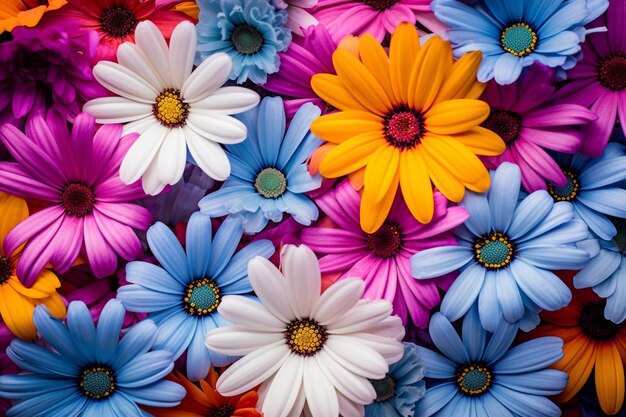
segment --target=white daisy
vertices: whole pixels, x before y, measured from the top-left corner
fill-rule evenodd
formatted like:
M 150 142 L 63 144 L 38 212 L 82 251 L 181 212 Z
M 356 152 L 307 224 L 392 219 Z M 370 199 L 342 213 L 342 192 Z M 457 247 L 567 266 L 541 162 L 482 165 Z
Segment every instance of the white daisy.
M 217 390 L 224 396 L 238 395 L 261 384 L 259 391 L 261 410 L 266 417 L 299 417 L 303 413 L 316 417 L 359 417 L 364 415 L 364 404 L 370 404 L 377 396 L 369 380 L 383 379 L 388 371 L 388 365 L 399 360 L 403 354 L 403 346 L 399 341 L 405 333 L 399 316 L 391 316 L 392 306 L 386 301 L 360 300 L 364 287 L 363 281 L 357 278 L 344 280 L 334 284 L 321 294 L 321 278 L 318 261 L 313 252 L 306 246 L 286 245 L 281 253 L 281 272 L 268 260 L 258 257 L 249 262 L 248 271 L 250 282 L 261 303 L 244 296 L 226 296 L 218 308 L 219 313 L 234 325 L 214 330 L 207 335 L 206 344 L 209 349 L 225 354 L 244 356 L 223 373 L 217 383 Z
M 183 175 L 188 149 L 198 166 L 213 179 L 223 181 L 230 175 L 230 163 L 220 144 L 234 144 L 243 141 L 247 134 L 245 125 L 229 115 L 240 113 L 255 107 L 261 98 L 255 92 L 241 87 L 221 87 L 227 81 L 232 65 L 231 59 L 224 53 L 213 54 L 193 70 L 196 42 L 195 26 L 187 21 L 178 24 L 172 34 L 169 46 L 156 26 L 148 20 L 138 24 L 135 33 L 135 43 L 125 42 L 117 50 L 118 63 L 102 61 L 94 67 L 94 77 L 105 87 L 118 96 L 94 99 L 86 103 L 83 110 L 94 115 L 99 123 L 125 123 L 124 133 L 138 132 L 140 136 L 129 149 L 121 165 L 120 176 L 123 183 L 130 184 L 142 178 L 144 192 L 157 195 L 167 184 L 176 184 Z

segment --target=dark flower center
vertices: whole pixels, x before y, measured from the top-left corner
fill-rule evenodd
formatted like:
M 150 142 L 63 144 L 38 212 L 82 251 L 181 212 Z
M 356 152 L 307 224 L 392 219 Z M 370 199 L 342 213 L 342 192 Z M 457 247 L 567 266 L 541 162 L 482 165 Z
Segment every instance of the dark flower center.
M 538 39 L 536 32 L 527 23 L 520 22 L 507 27 L 501 32 L 501 45 L 504 50 L 516 56 L 521 57 L 528 55 L 534 51 L 536 47 Z
M 92 399 L 101 399 L 108 398 L 115 390 L 115 380 L 112 370 L 105 366 L 96 365 L 86 368 L 81 374 L 79 381 L 79 386 L 83 394 Z
M 462 394 L 469 396 L 480 396 L 488 390 L 492 383 L 492 376 L 491 372 L 487 366 L 482 364 L 469 364 L 461 367 L 457 371 L 457 378 L 456 382 Z
M 388 373 L 383 379 L 377 380 L 369 380 L 374 388 L 377 395 L 375 402 L 383 402 L 388 400 L 394 397 L 395 393 L 396 383 L 394 379 Z
M 598 71 L 599 80 L 603 86 L 611 90 L 618 91 L 626 89 L 626 57 L 623 55 L 613 55 L 601 60 Z
M 282 172 L 275 168 L 266 168 L 259 172 L 255 180 L 254 184 L 257 191 L 260 195 L 267 199 L 279 197 L 285 193 L 287 186 L 286 176 Z
M 104 11 L 100 19 L 102 30 L 109 35 L 113 37 L 124 37 L 130 35 L 133 31 L 137 23 L 137 20 L 133 12 L 125 6 L 118 5 Z
M 519 115 L 510 111 L 496 109 L 491 111 L 489 116 L 481 125 L 481 126 L 490 130 L 500 136 L 507 145 L 512 144 L 519 136 L 521 129 L 521 119 Z
M 42 82 L 47 82 L 50 65 L 50 59 L 40 53 L 34 52 L 23 52 L 19 59 L 19 65 L 17 69 L 19 76 L 25 80 L 30 80 Z
M 369 250 L 377 256 L 384 258 L 394 257 L 400 251 L 402 244 L 401 228 L 393 223 L 385 222 L 377 231 L 371 234 L 367 235 L 366 243 Z
M 412 148 L 419 143 L 425 132 L 424 119 L 422 114 L 411 110 L 400 108 L 392 112 L 385 117 L 384 124 L 384 131 L 385 137 L 388 143 L 400 149 Z
M 213 410 L 209 413 L 208 417 L 231 417 L 235 411 L 235 407 L 234 409 L 231 405 L 225 404 L 221 406 L 220 407 Z
M 9 259 L 5 257 L 0 257 L 0 284 L 3 284 L 7 282 L 13 274 L 13 268 Z
M 365 4 L 371 7 L 376 10 L 381 11 L 388 9 L 396 3 L 397 3 L 397 0 L 362 0 L 364 4 Z
M 474 245 L 475 253 L 475 259 L 487 269 L 499 269 L 509 265 L 514 255 L 514 247 L 507 236 L 499 232 L 495 232 L 476 240 Z
M 251 55 L 259 52 L 263 46 L 264 40 L 262 34 L 255 28 L 247 24 L 242 24 L 235 27 L 232 33 L 231 40 L 236 50 L 242 54 L 247 55 Z
M 291 351 L 302 356 L 313 356 L 322 349 L 328 337 L 325 328 L 312 319 L 306 318 L 299 320 L 294 320 L 290 322 L 284 334 L 287 343 Z
M 96 197 L 93 189 L 89 186 L 79 182 L 75 182 L 67 185 L 64 189 L 61 196 L 61 202 L 66 214 L 76 217 L 83 217 L 92 213 L 94 205 L 95 205 Z
M 185 103 L 180 94 L 180 91 L 176 89 L 166 89 L 155 99 L 155 103 L 152 110 L 153 114 L 163 126 L 170 128 L 175 128 L 185 126 L 189 111 L 189 104 Z
M 207 277 L 202 279 L 194 280 L 188 285 L 183 297 L 183 304 L 184 308 L 189 315 L 196 316 L 204 316 L 213 312 L 218 306 L 220 302 L 220 291 L 216 283 Z
M 590 338 L 596 340 L 610 340 L 616 335 L 619 329 L 619 325 L 605 318 L 604 315 L 605 302 L 594 302 L 584 306 L 579 317 L 579 324 L 584 334 Z
M 551 184 L 548 184 L 548 191 L 555 201 L 570 201 L 575 199 L 578 193 L 580 187 L 576 175 L 568 171 L 563 172 L 567 178 L 567 184 L 562 187 L 557 187 Z

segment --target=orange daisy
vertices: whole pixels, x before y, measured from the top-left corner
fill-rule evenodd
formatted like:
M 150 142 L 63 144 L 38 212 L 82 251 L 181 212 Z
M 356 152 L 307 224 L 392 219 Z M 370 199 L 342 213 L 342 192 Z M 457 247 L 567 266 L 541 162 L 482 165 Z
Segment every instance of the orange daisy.
M 322 157 L 319 169 L 323 177 L 336 178 L 364 168 L 364 191 L 361 206 L 361 226 L 368 234 L 376 231 L 386 218 L 399 187 L 412 215 L 423 224 L 432 220 L 434 206 L 432 183 L 451 201 L 461 202 L 466 188 L 478 192 L 486 192 L 490 183 L 489 173 L 477 155 L 498 155 L 504 151 L 506 145 L 497 134 L 479 126 L 489 115 L 489 105 L 478 99 L 485 86 L 476 80 L 476 73 L 481 60 L 480 52 L 472 52 L 453 63 L 451 45 L 434 35 L 421 48 L 416 28 L 412 24 L 404 23 L 399 25 L 392 36 L 389 53 L 370 35 L 361 36 L 358 44 L 359 58 L 347 51 L 339 49 L 333 53 L 333 64 L 337 74 L 315 74 L 310 84 L 318 96 L 340 111 L 322 116 L 313 122 L 311 129 L 314 134 L 336 146 Z
M 19 26 L 33 27 L 37 25 L 43 16 L 47 11 L 56 10 L 68 3 L 66 0 L 0 0 L 0 33 L 7 31 L 12 31 L 14 27 Z

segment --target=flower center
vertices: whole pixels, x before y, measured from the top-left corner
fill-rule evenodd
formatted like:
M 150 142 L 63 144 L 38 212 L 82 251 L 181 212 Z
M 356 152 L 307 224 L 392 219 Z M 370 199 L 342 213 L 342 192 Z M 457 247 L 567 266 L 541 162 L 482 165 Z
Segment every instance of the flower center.
M 102 29 L 104 32 L 113 37 L 123 37 L 131 35 L 137 23 L 134 13 L 131 10 L 124 6 L 119 5 L 108 9 L 103 12 L 100 21 Z
M 25 52 L 20 55 L 18 60 L 19 64 L 17 68 L 20 77 L 26 80 L 30 80 L 42 82 L 47 82 L 50 65 L 50 61 L 43 53 L 31 52 Z
M 108 367 L 100 366 L 93 366 L 84 370 L 80 376 L 79 385 L 83 394 L 92 399 L 100 399 L 109 397 L 116 389 L 113 373 Z
M 562 187 L 557 187 L 551 184 L 548 184 L 548 191 L 555 201 L 570 201 L 575 199 L 579 190 L 579 183 L 576 177 L 573 173 L 566 171 L 564 173 L 567 178 L 567 184 Z
M 380 257 L 387 258 L 395 256 L 401 248 L 402 243 L 401 236 L 401 229 L 396 225 L 391 223 L 385 222 L 377 231 L 372 234 L 367 235 L 367 246 L 371 252 Z
M 472 364 L 460 367 L 457 371 L 457 384 L 462 393 L 468 396 L 479 396 L 486 392 L 489 388 L 492 382 L 492 376 L 490 371 L 486 366 L 478 364 Z
M 579 324 L 583 331 L 589 338 L 597 340 L 610 340 L 616 335 L 619 329 L 619 325 L 605 318 L 604 315 L 605 302 L 594 302 L 584 306 L 579 317 Z
M 521 119 L 519 115 L 511 111 L 495 109 L 491 111 L 489 116 L 481 125 L 481 126 L 490 130 L 499 135 L 503 139 L 506 144 L 512 144 L 519 136 L 521 128 Z
M 387 142 L 400 149 L 413 148 L 425 134 L 424 119 L 420 113 L 410 110 L 400 109 L 388 114 L 384 121 L 385 137 Z
M 370 382 L 374 388 L 377 395 L 375 402 L 383 402 L 388 400 L 394 397 L 395 393 L 396 384 L 394 379 L 388 373 L 383 379 L 377 380 L 370 380 Z
M 310 356 L 314 355 L 322 349 L 328 337 L 325 328 L 313 320 L 306 318 L 307 319 L 295 320 L 290 322 L 284 334 L 287 343 L 291 351 L 302 356 Z
M 235 412 L 235 408 L 234 408 L 230 405 L 226 404 L 222 405 L 222 406 L 211 411 L 208 417 L 232 417 L 233 413 Z
M 534 51 L 536 47 L 538 38 L 536 32 L 527 24 L 522 22 L 511 25 L 503 30 L 501 36 L 501 45 L 504 50 L 516 56 L 521 57 L 528 55 Z
M 626 89 L 626 57 L 623 55 L 613 55 L 601 60 L 598 70 L 599 78 L 600 81 L 603 86 L 611 90 L 617 91 Z
M 163 126 L 171 128 L 181 127 L 185 125 L 189 112 L 189 105 L 185 103 L 180 94 L 180 91 L 176 89 L 166 89 L 157 97 L 153 106 L 153 114 Z
M 364 4 L 365 4 L 371 7 L 376 10 L 382 11 L 387 9 L 394 5 L 397 1 L 398 0 L 362 0 Z
M 271 198 L 275 198 L 279 197 L 285 193 L 287 187 L 287 183 L 285 175 L 277 169 L 273 168 L 264 168 L 257 176 L 254 184 L 257 191 L 260 195 L 268 199 Z
M 508 266 L 512 259 L 514 251 L 513 244 L 509 241 L 508 237 L 499 232 L 495 232 L 477 240 L 474 245 L 475 251 L 475 259 L 486 268 L 491 269 L 499 269 Z
M 251 55 L 259 52 L 263 46 L 264 40 L 262 34 L 255 28 L 247 24 L 242 24 L 235 27 L 232 33 L 231 40 L 236 50 L 242 54 L 247 55 Z
M 66 214 L 76 217 L 83 217 L 91 213 L 95 204 L 96 198 L 94 191 L 90 186 L 77 182 L 69 183 L 63 190 L 61 197 L 61 202 Z
M 5 257 L 0 256 L 0 285 L 5 283 L 9 280 L 13 273 L 13 269 L 9 259 Z
M 196 316 L 202 316 L 207 315 L 214 311 L 218 306 L 220 302 L 220 291 L 215 282 L 207 277 L 202 279 L 194 280 L 189 284 L 183 297 L 183 304 L 184 308 L 189 315 Z

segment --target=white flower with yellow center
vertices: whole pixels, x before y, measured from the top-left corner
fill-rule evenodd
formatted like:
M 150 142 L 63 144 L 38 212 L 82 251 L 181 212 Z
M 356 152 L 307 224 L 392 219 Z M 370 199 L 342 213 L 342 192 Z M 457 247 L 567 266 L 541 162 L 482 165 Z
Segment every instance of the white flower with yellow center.
M 364 405 L 372 402 L 377 395 L 370 381 L 385 378 L 389 365 L 399 360 L 403 354 L 403 346 L 399 341 L 405 333 L 399 316 L 391 316 L 392 305 L 384 300 L 372 301 L 360 299 L 364 289 L 363 280 L 356 278 L 343 280 L 334 284 L 321 294 L 321 278 L 318 261 L 313 252 L 306 246 L 286 245 L 281 254 L 282 273 L 267 259 L 257 257 L 248 263 L 249 281 L 262 304 L 248 297 L 231 295 L 224 297 L 217 311 L 233 325 L 216 329 L 207 335 L 206 344 L 209 349 L 223 354 L 243 356 L 223 373 L 217 383 L 217 389 L 223 396 L 234 396 L 245 392 L 259 385 L 260 407 L 265 417 L 300 417 L 303 411 L 313 417 L 360 417 L 364 415 Z
M 83 110 L 94 115 L 99 123 L 124 123 L 124 133 L 140 133 L 139 137 L 129 149 L 121 165 L 120 176 L 123 183 L 130 184 L 142 178 L 144 192 L 157 195 L 167 184 L 176 184 L 183 175 L 188 150 L 198 166 L 213 179 L 223 181 L 230 175 L 230 163 L 220 144 L 235 144 L 244 140 L 248 134 L 245 125 L 230 115 L 246 111 L 256 106 L 260 98 L 255 92 L 241 87 L 221 87 L 227 81 L 232 65 L 231 59 L 224 53 L 213 54 L 193 70 L 196 42 L 195 25 L 186 21 L 178 24 L 172 34 L 169 46 L 156 26 L 149 20 L 138 24 L 135 33 L 135 43 L 126 42 L 119 47 L 117 53 L 118 63 L 102 61 L 94 67 L 94 77 L 105 87 L 117 96 L 94 99 L 86 103 Z

